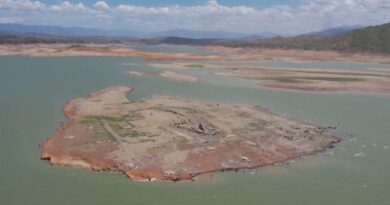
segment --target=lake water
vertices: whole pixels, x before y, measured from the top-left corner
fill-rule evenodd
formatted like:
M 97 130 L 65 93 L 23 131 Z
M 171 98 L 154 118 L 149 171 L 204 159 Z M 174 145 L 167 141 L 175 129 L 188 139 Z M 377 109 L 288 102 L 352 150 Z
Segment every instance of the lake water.
M 128 77 L 127 72 L 131 70 L 153 71 L 158 69 L 147 66 L 147 62 L 139 58 L 87 57 L 36 58 L 24 57 L 0 57 L 0 204 L 8 205 L 19 204 L 55 205 L 70 204 L 137 204 L 141 205 L 152 204 L 164 205 L 169 204 L 201 205 L 210 204 L 269 204 L 276 205 L 280 204 L 299 205 L 306 204 L 375 205 L 390 205 L 390 95 L 347 93 L 332 94 L 328 93 L 292 92 L 259 88 L 254 82 L 247 80 L 209 75 L 210 70 L 198 69 L 183 71 L 200 77 L 200 83 L 181 83 L 157 77 L 149 78 Z M 213 176 L 205 176 L 194 182 L 175 183 L 167 182 L 148 183 L 134 182 L 119 174 L 91 172 L 87 170 L 52 166 L 48 162 L 39 160 L 39 144 L 51 134 L 59 123 L 65 120 L 59 108 L 67 101 L 105 87 L 116 85 L 134 86 L 136 91 L 129 98 L 139 98 L 153 94 L 174 95 L 203 99 L 256 104 L 269 108 L 274 111 L 322 125 L 341 125 L 336 131 L 344 140 L 332 151 L 295 160 L 287 165 L 280 165 L 247 171 L 218 173 Z M 341 62 L 331 62 L 324 67 L 346 67 L 359 70 L 374 66 Z M 324 63 L 318 62 L 310 65 L 321 67 Z M 388 64 L 379 66 L 389 68 Z

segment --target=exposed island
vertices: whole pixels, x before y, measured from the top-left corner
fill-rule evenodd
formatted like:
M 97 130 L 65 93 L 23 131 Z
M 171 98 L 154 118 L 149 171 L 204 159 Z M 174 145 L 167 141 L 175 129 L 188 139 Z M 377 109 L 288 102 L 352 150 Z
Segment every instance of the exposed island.
M 199 79 L 193 76 L 184 74 L 180 74 L 175 72 L 169 71 L 164 71 L 158 72 L 160 71 L 154 72 L 148 72 L 134 71 L 130 71 L 128 72 L 129 76 L 142 77 L 153 77 L 158 76 L 162 77 L 176 81 L 181 82 L 192 82 L 190 83 L 198 82 L 199 80 Z
M 327 128 L 316 126 L 280 115 L 271 112 L 265 109 L 250 105 L 213 102 L 196 100 L 178 97 L 160 96 L 151 96 L 138 101 L 128 101 L 127 96 L 133 89 L 129 87 L 111 87 L 93 93 L 83 98 L 75 99 L 65 104 L 63 111 L 69 121 L 60 125 L 52 136 L 42 143 L 41 158 L 48 160 L 53 164 L 87 168 L 99 171 L 117 171 L 123 173 L 133 180 L 170 180 L 174 181 L 191 180 L 198 175 L 218 171 L 254 168 L 282 162 L 298 157 L 317 153 L 333 146 L 341 140 L 337 137 L 325 134 Z
M 291 68 L 236 68 L 234 69 L 225 69 L 228 71 L 217 72 L 216 75 L 239 77 L 259 81 L 259 85 L 270 88 L 283 89 L 306 91 L 312 91 L 319 92 L 323 91 L 332 92 L 358 92 L 381 93 L 390 94 L 390 74 L 383 71 L 368 71 L 337 70 L 331 69 L 313 69 Z

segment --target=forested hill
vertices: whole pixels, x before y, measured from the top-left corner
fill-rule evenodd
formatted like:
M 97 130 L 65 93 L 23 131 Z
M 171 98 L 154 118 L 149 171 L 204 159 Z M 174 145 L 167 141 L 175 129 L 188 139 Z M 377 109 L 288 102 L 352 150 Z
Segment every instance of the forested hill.
M 224 42 L 224 45 L 236 47 L 252 47 L 275 48 L 296 49 L 319 50 L 332 50 L 344 52 L 360 52 L 383 53 L 390 53 L 390 23 L 377 26 L 372 26 L 345 32 L 330 36 L 324 36 L 302 35 L 288 38 L 278 37 L 269 39 L 245 42 L 236 41 L 234 42 Z

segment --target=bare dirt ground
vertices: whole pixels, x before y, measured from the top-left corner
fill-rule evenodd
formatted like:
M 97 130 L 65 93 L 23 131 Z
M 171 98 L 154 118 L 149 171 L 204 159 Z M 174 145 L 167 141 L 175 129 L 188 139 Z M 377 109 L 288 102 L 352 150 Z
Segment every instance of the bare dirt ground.
M 174 53 L 152 52 L 141 51 L 132 49 L 125 45 L 90 44 L 29 44 L 27 45 L 0 45 L 0 55 L 18 55 L 22 56 L 43 57 L 73 56 L 111 56 L 134 57 L 142 57 L 149 60 L 202 60 L 213 59 L 213 56 L 200 56 L 194 55 L 187 53 Z
M 42 144 L 41 158 L 49 160 L 52 164 L 81 167 L 102 171 L 118 171 L 135 180 L 170 180 L 174 181 L 185 180 L 191 180 L 198 175 L 217 171 L 253 168 L 274 164 L 298 157 L 317 153 L 327 148 L 333 147 L 333 144 L 339 142 L 339 138 L 324 134 L 327 128 L 316 126 L 273 113 L 256 106 L 241 104 L 233 104 L 202 101 L 184 98 L 164 96 L 151 96 L 138 101 L 128 101 L 126 95 L 133 90 L 129 87 L 111 87 L 93 93 L 83 98 L 79 98 L 69 102 L 64 106 L 63 110 L 69 122 L 61 124 L 52 136 Z
M 284 89 L 306 91 L 314 91 L 318 92 L 322 91 L 331 92 L 359 92 L 382 93 L 390 93 L 390 69 L 378 68 L 371 68 L 366 71 L 346 70 L 330 69 L 310 68 L 288 67 L 290 68 L 270 67 L 271 66 L 263 67 L 255 65 L 257 64 L 238 61 L 234 63 L 226 61 L 210 62 L 204 61 L 200 63 L 184 63 L 180 62 L 168 63 L 154 63 L 149 65 L 154 67 L 168 70 L 199 69 L 220 69 L 221 71 L 215 72 L 216 75 L 234 77 L 239 77 L 258 81 L 260 86 L 277 89 Z
M 285 49 L 270 49 L 248 48 L 235 48 L 216 46 L 208 46 L 204 49 L 218 53 L 221 55 L 230 56 L 236 55 L 237 56 L 245 56 L 249 59 L 253 59 L 276 60 L 286 61 L 298 63 L 304 63 L 310 61 L 347 61 L 367 63 L 379 63 L 390 64 L 390 55 L 382 54 L 355 53 L 344 53 L 333 51 L 319 51 L 307 50 Z
M 199 80 L 199 79 L 193 76 L 184 74 L 180 74 L 172 71 L 164 71 L 158 72 L 160 71 L 154 72 L 149 72 L 133 71 L 129 71 L 129 73 L 127 73 L 131 76 L 144 77 L 153 77 L 158 76 L 170 79 L 175 81 L 182 82 L 192 82 L 190 83 L 198 82 Z
M 274 68 L 240 68 L 236 69 L 231 69 L 228 71 L 224 71 L 216 73 L 218 75 L 240 77 L 259 81 L 260 85 L 265 87 L 309 91 L 321 91 L 344 92 L 362 92 L 385 93 L 390 93 L 390 74 L 378 71 L 377 72 L 355 71 L 326 70 L 316 69 L 302 69 L 296 68 L 292 69 Z
M 150 52 L 135 50 L 126 45 L 86 44 L 75 45 L 69 44 L 32 44 L 30 45 L 0 45 L 0 55 L 46 56 L 131 56 L 142 57 L 148 60 L 167 60 L 176 61 L 173 63 L 151 63 L 148 65 L 165 70 L 153 73 L 141 72 L 130 72 L 129 75 L 142 76 L 158 76 L 184 82 L 196 82 L 200 80 L 193 76 L 176 73 L 172 70 L 178 69 L 221 68 L 226 70 L 216 74 L 221 75 L 247 78 L 249 79 L 258 80 L 260 85 L 265 87 L 277 89 L 286 89 L 308 91 L 349 92 L 361 92 L 390 93 L 390 78 L 388 73 L 388 69 L 374 68 L 369 72 L 351 71 L 292 68 L 288 69 L 278 68 L 263 68 L 253 65 L 246 64 L 245 61 L 279 60 L 303 63 L 310 61 L 338 60 L 359 62 L 382 63 L 390 63 L 390 55 L 375 55 L 358 53 L 352 54 L 339 53 L 331 51 L 317 51 L 295 50 L 271 49 L 233 48 L 209 46 L 203 49 L 215 51 L 211 54 L 207 55 L 200 55 L 188 53 L 174 53 Z M 218 64 L 211 62 L 220 62 Z
M 187 53 L 175 53 L 149 52 L 132 49 L 126 45 L 112 44 L 114 45 L 102 44 L 27 44 L 18 45 L 2 44 L 0 47 L 0 55 L 44 56 L 125 56 L 142 57 L 151 60 L 176 60 L 180 61 L 197 60 L 217 60 L 232 61 L 255 60 L 280 60 L 298 62 L 316 61 L 325 60 L 338 60 L 360 62 L 383 63 L 390 63 L 390 55 L 385 55 L 358 53 L 350 54 L 331 51 L 294 50 L 274 49 L 242 48 L 233 48 L 217 46 L 207 46 L 203 49 L 210 51 L 214 51 L 213 54 L 205 55 L 199 55 Z

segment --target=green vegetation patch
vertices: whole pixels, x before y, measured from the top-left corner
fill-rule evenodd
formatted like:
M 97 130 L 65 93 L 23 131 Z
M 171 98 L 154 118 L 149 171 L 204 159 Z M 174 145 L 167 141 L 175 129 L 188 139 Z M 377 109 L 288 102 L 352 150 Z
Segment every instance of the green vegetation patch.
M 66 48 L 68 49 L 75 49 L 86 48 L 86 46 L 81 44 L 73 44 L 75 45 L 71 45 Z
M 185 144 L 189 143 L 189 140 L 187 138 L 180 136 L 176 138 L 178 144 Z
M 139 132 L 135 130 L 128 130 L 126 134 L 127 137 L 133 138 L 144 137 L 153 138 L 158 136 L 158 135 L 150 133 L 151 132 Z
M 144 119 L 143 115 L 140 113 L 136 111 L 133 111 L 126 115 L 117 116 L 113 116 L 95 115 L 91 115 L 83 117 L 83 118 L 80 122 L 80 123 L 85 124 L 94 124 L 104 120 L 108 122 L 118 122 L 131 121 L 140 120 Z
M 95 128 L 94 135 L 97 137 L 109 137 L 113 139 L 115 139 L 108 131 L 103 128 L 102 121 L 103 120 L 107 121 L 109 125 L 119 136 L 124 137 L 129 137 L 133 138 L 144 137 L 152 138 L 158 136 L 158 135 L 150 133 L 151 132 L 140 132 L 133 129 L 135 127 L 129 122 L 136 120 L 143 119 L 143 118 L 142 114 L 135 111 L 127 115 L 118 116 L 86 116 L 80 121 L 83 125 L 84 124 L 90 125 L 95 124 L 94 126 L 99 126 Z M 129 128 L 123 128 L 120 123 L 125 123 L 129 125 Z
M 92 115 L 88 115 L 90 116 L 85 116 L 80 122 L 83 124 L 92 124 L 100 122 L 101 120 L 105 120 L 109 122 L 120 122 L 126 120 L 127 115 L 119 116 L 120 117 L 114 116 L 106 116 Z
M 119 122 L 114 122 L 110 121 L 112 122 L 108 122 L 109 126 L 118 134 L 121 134 L 122 131 L 126 129 L 124 129 L 117 123 Z
M 185 67 L 192 68 L 204 68 L 204 65 L 200 64 L 187 64 L 189 65 L 185 65 Z

